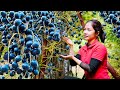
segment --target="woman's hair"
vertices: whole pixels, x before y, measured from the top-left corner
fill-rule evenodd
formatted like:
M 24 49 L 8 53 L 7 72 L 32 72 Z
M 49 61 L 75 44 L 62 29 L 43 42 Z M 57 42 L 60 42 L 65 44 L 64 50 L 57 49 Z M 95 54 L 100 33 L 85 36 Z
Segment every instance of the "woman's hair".
M 99 36 L 101 40 L 101 42 L 103 42 L 104 44 L 105 38 L 105 33 L 104 33 L 102 25 L 98 20 L 94 19 L 92 20 L 90 20 L 86 23 L 91 22 L 92 22 L 92 26 L 95 31 L 95 33 L 98 33 L 99 30 Z

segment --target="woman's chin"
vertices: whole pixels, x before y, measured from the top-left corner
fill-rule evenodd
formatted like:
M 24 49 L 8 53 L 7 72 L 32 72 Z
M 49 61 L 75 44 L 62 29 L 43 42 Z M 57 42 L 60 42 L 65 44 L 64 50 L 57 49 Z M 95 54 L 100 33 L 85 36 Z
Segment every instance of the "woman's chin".
M 86 37 L 86 38 L 83 39 L 87 41 L 90 39 Z

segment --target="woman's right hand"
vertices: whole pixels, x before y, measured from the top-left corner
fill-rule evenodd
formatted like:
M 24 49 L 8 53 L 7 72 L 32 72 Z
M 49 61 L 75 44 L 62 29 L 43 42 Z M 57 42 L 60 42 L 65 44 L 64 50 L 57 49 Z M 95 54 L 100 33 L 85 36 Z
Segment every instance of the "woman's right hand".
M 72 40 L 67 37 L 62 37 L 62 40 L 68 44 L 69 46 L 73 46 L 73 44 Z
M 69 60 L 73 59 L 74 56 L 73 55 L 69 55 L 65 56 L 66 55 L 60 55 L 60 57 L 66 59 L 64 60 Z

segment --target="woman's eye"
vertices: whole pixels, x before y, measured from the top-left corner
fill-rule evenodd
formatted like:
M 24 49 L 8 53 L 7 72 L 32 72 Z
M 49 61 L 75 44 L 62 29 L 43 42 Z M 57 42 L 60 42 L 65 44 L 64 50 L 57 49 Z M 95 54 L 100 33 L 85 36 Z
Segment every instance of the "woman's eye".
M 83 31 L 92 31 L 89 29 L 83 29 Z
M 89 28 L 88 31 L 91 31 Z

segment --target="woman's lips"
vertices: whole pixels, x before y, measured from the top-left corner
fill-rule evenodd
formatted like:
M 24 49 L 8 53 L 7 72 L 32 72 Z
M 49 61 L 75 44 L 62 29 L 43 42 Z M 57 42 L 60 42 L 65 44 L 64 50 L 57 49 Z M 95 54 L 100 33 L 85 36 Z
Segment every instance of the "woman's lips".
M 86 35 L 84 35 L 84 37 L 89 37 Z

